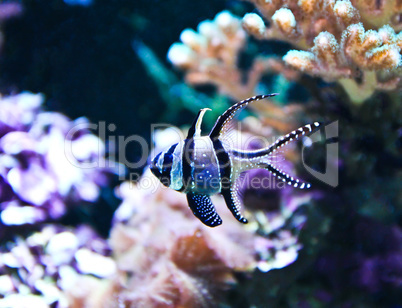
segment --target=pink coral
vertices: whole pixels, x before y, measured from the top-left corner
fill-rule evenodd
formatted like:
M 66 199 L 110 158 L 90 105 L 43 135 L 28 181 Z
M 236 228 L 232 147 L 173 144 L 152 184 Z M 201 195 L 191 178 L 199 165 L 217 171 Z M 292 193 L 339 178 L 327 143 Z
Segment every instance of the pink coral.
M 394 32 L 400 30 L 402 22 L 394 22 L 400 15 L 402 7 L 397 1 L 381 1 L 371 5 L 363 1 L 337 0 L 316 0 L 312 1 L 278 0 L 267 1 L 250 0 L 260 11 L 267 23 L 256 13 L 246 14 L 241 22 L 244 30 L 258 39 L 267 40 L 279 40 L 287 42 L 297 48 L 288 52 L 282 59 L 289 67 L 279 64 L 278 60 L 272 57 L 257 57 L 246 75 L 237 66 L 238 54 L 247 42 L 247 35 L 239 26 L 239 19 L 227 12 L 219 13 L 213 22 L 209 21 L 200 24 L 198 33 L 191 30 L 185 30 L 181 37 L 183 44 L 174 44 L 171 48 L 168 56 L 172 63 L 186 71 L 186 81 L 192 84 L 210 83 L 216 85 L 221 92 L 238 100 L 254 95 L 256 87 L 263 75 L 272 72 L 279 72 L 291 80 L 299 79 L 300 72 L 320 77 L 329 82 L 336 81 L 342 85 L 352 102 L 361 103 L 372 95 L 376 90 L 395 91 L 401 83 L 401 61 L 402 34 Z M 286 117 L 283 112 L 272 103 L 267 108 L 273 117 L 282 121 Z M 230 26 L 231 31 L 225 31 L 221 24 L 220 19 L 225 19 Z M 290 68 L 294 69 L 292 74 Z M 262 113 L 262 109 L 257 110 Z

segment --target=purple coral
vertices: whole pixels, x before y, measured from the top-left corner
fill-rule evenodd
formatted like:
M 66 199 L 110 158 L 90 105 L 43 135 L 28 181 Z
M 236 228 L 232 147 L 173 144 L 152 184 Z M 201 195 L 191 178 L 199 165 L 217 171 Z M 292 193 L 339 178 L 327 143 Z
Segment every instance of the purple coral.
M 87 296 L 92 290 L 101 287 L 102 281 L 98 278 L 108 278 L 114 275 L 116 268 L 115 263 L 110 257 L 110 251 L 105 240 L 101 239 L 89 226 L 81 226 L 75 229 L 68 228 L 56 225 L 49 225 L 44 227 L 39 231 L 34 233 L 25 239 L 19 238 L 0 247 L 0 298 L 0 306 L 5 307 L 79 307 L 83 296 Z
M 110 171 L 105 167 L 103 142 L 96 136 L 89 132 L 87 119 L 82 118 L 72 121 L 62 114 L 54 112 L 45 112 L 40 108 L 44 97 L 39 94 L 24 93 L 2 98 L 0 102 L 0 200 L 1 222 L 5 225 L 18 225 L 59 218 L 65 213 L 67 204 L 72 204 L 84 201 L 93 202 L 98 198 L 100 186 L 107 184 L 107 175 Z

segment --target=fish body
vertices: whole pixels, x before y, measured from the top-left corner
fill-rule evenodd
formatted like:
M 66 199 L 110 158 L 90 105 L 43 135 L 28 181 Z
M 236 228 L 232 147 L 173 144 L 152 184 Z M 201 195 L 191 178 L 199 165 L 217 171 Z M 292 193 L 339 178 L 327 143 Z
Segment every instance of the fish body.
M 310 184 L 306 183 L 287 174 L 270 163 L 270 158 L 281 148 L 290 142 L 318 128 L 320 123 L 306 125 L 282 137 L 266 148 L 251 151 L 235 149 L 230 145 L 229 133 L 234 115 L 252 102 L 276 95 L 276 94 L 254 96 L 233 105 L 220 116 L 208 136 L 201 136 L 201 125 L 203 116 L 208 109 L 201 109 L 193 123 L 185 140 L 173 145 L 169 149 L 158 154 L 152 161 L 150 168 L 153 174 L 166 186 L 178 191 L 186 193 L 189 206 L 196 217 L 209 227 L 214 227 L 220 225 L 222 221 L 211 201 L 210 196 L 221 192 L 229 209 L 237 220 L 243 223 L 248 223 L 241 213 L 241 201 L 238 195 L 238 185 L 236 181 L 242 172 L 252 169 L 262 168 L 270 171 L 272 175 L 294 187 L 302 189 L 310 188 Z

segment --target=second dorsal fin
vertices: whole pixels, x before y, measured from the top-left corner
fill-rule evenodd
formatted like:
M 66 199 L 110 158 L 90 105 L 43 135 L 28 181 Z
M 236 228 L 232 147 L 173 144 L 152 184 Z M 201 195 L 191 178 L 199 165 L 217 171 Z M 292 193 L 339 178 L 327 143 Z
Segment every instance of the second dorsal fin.
M 239 102 L 233 105 L 224 112 L 217 120 L 215 124 L 210 133 L 210 139 L 214 139 L 219 137 L 226 132 L 227 128 L 230 127 L 230 123 L 236 113 L 246 107 L 249 103 L 260 100 L 265 98 L 275 96 L 279 94 L 277 93 L 272 93 L 274 94 L 262 95 L 257 95 Z
M 208 108 L 204 108 L 200 110 L 195 119 L 193 123 L 188 132 L 187 139 L 189 139 L 195 137 L 200 137 L 201 135 L 201 126 L 203 117 L 206 111 L 210 110 L 212 110 Z

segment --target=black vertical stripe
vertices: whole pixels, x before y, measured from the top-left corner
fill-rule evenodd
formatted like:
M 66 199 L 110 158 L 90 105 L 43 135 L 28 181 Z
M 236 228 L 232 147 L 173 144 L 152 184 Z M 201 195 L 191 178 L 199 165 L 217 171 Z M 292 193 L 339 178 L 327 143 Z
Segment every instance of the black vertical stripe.
M 158 161 L 162 153 L 162 152 L 158 154 L 157 154 L 153 160 L 152 161 L 150 168 L 154 175 L 159 179 L 163 176 L 162 175 L 158 167 L 157 168 L 158 162 Z
M 163 184 L 170 187 L 171 179 L 171 172 L 173 164 L 173 153 L 177 145 L 178 144 L 173 144 L 169 149 L 164 155 L 163 163 L 162 168 L 162 177 L 164 181 L 166 181 L 167 182 Z
M 214 150 L 216 151 L 216 155 L 219 163 L 219 170 L 221 178 L 221 193 L 225 200 L 227 206 L 233 215 L 239 222 L 243 223 L 247 223 L 247 219 L 242 216 L 240 212 L 240 204 L 239 200 L 235 199 L 232 193 L 232 187 L 231 176 L 232 168 L 229 156 L 219 139 L 215 139 L 213 142 Z
M 215 138 L 214 140 L 211 139 L 213 143 L 213 147 L 218 161 L 219 172 L 221 179 L 221 184 L 224 186 L 230 186 L 231 166 L 231 164 L 229 156 L 219 139 Z
M 190 139 L 186 139 L 184 140 L 184 144 L 182 152 L 182 167 L 183 177 L 182 179 L 183 185 L 180 191 L 182 191 L 186 190 L 189 185 L 191 185 L 192 180 L 191 171 L 191 162 L 193 162 L 194 154 L 194 140 L 195 139 L 191 138 Z

